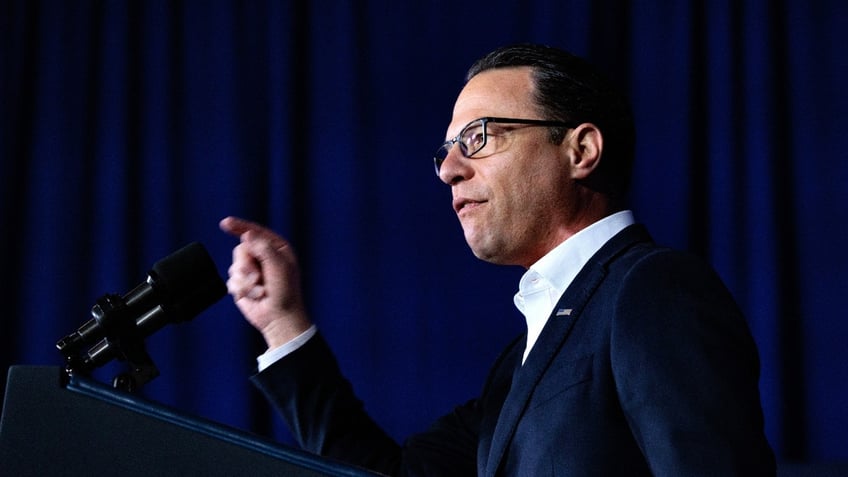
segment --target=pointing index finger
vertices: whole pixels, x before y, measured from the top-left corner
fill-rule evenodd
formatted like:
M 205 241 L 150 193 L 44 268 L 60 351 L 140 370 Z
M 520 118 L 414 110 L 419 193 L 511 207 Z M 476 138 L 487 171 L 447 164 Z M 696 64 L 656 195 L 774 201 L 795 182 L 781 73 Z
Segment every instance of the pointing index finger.
M 256 223 L 240 218 L 232 216 L 227 216 L 219 222 L 219 228 L 223 231 L 233 236 L 238 237 L 249 231 L 256 231 L 254 232 L 262 233 L 265 229 L 264 227 Z
M 257 240 L 266 243 L 270 246 L 277 249 L 283 248 L 288 245 L 285 240 L 269 228 L 254 222 L 234 216 L 227 216 L 218 223 L 221 230 L 233 236 L 238 238 L 243 242 L 252 242 Z

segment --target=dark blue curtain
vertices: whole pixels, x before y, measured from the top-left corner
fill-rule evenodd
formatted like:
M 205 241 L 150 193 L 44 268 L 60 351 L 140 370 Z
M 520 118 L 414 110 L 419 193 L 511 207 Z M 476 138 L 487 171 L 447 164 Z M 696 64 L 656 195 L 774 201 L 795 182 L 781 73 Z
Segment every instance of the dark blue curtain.
M 88 319 L 91 306 L 104 293 L 123 293 L 144 279 L 152 264 L 190 241 L 203 242 L 225 276 L 234 240 L 217 231 L 217 220 L 231 213 L 266 223 L 291 239 L 299 251 L 311 311 L 371 414 L 399 439 L 476 394 L 495 355 L 525 325 L 511 303 L 522 269 L 486 265 L 471 256 L 450 206 L 450 192 L 434 175 L 430 156 L 443 137 L 466 67 L 495 46 L 522 41 L 544 42 L 587 56 L 616 78 L 632 98 L 639 129 L 633 208 L 659 242 L 698 253 L 716 267 L 746 312 L 762 358 L 761 388 L 769 438 L 781 460 L 848 461 L 848 322 L 842 300 L 848 292 L 848 103 L 843 86 L 848 83 L 848 3 L 841 0 L 795 0 L 622 2 L 591 0 L 513 2 L 509 1 L 119 2 L 5 0 L 0 8 L 0 268 L 1 272 L 0 363 L 3 369 L 12 364 L 62 364 L 54 343 Z M 281 424 L 247 382 L 262 342 L 227 297 L 192 321 L 165 328 L 148 339 L 148 350 L 163 374 L 142 390 L 147 396 L 181 410 L 290 442 Z M 109 381 L 118 364 L 99 370 L 96 377 Z

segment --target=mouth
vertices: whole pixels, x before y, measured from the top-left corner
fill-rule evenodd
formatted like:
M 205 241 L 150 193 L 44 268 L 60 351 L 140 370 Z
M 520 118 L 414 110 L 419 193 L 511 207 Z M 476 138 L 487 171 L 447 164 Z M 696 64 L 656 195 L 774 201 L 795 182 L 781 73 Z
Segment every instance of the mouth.
M 459 214 L 464 211 L 473 209 L 488 201 L 482 200 L 476 200 L 465 198 L 458 198 L 453 201 L 453 206 L 456 213 Z

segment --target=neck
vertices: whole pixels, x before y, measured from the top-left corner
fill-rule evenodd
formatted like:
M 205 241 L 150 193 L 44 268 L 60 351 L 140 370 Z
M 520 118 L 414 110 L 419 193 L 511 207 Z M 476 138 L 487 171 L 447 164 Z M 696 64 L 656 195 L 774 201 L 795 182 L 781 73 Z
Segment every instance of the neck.
M 517 263 L 526 269 L 536 262 L 564 241 L 589 226 L 615 213 L 625 209 L 623 202 L 613 201 L 609 197 L 590 190 L 586 189 L 580 194 L 567 218 L 560 227 L 552 229 L 547 237 L 541 237 L 536 248 L 528 253 Z

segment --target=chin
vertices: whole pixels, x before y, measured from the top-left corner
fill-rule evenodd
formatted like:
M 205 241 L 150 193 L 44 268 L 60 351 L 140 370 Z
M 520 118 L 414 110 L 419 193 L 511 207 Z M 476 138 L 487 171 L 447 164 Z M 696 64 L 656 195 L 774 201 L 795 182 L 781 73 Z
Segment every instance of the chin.
M 493 246 L 484 247 L 479 245 L 474 246 L 470 241 L 469 245 L 475 257 L 483 261 L 495 264 L 509 264 L 503 253 L 503 249 Z
M 503 241 L 497 240 L 498 236 L 493 236 L 489 234 L 475 234 L 473 230 L 465 230 L 465 238 L 468 245 L 476 258 L 494 264 L 510 264 L 509 257 L 509 249 Z

